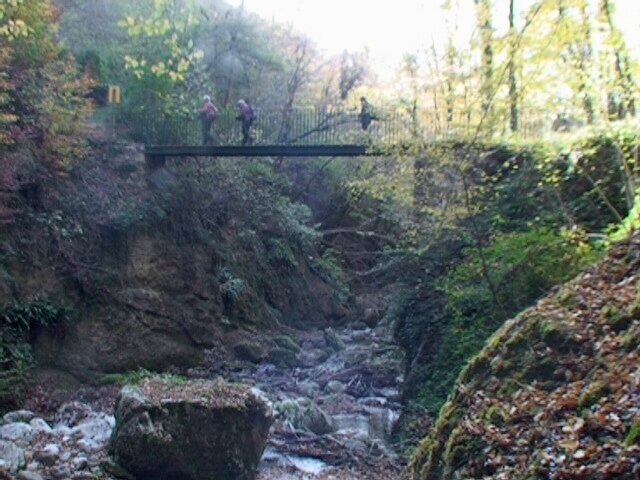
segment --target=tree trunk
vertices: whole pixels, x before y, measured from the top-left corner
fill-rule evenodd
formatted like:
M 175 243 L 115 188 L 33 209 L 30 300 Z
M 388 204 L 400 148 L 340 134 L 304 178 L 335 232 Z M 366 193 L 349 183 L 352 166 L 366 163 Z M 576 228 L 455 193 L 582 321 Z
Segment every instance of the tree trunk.
M 516 70 L 517 68 L 517 62 L 516 57 L 517 53 L 515 19 L 515 0 L 510 0 L 509 7 L 510 46 L 509 73 L 509 91 L 510 113 L 510 127 L 512 132 L 518 132 L 520 129 L 519 95 L 519 93 Z
M 635 81 L 630 66 L 630 61 L 627 46 L 622 34 L 616 27 L 613 16 L 614 6 L 614 0 L 601 0 L 600 7 L 601 14 L 607 22 L 608 27 L 615 60 L 616 83 L 621 92 L 622 108 L 618 110 L 618 118 L 623 118 L 628 114 L 635 117 L 636 113 L 636 101 L 634 91 Z
M 491 117 L 493 89 L 493 64 L 494 58 L 491 0 L 474 0 L 476 5 L 478 26 L 480 33 L 480 38 L 482 54 L 481 84 L 482 106 L 482 111 L 486 116 Z
M 584 36 L 584 41 L 583 45 L 579 45 L 578 48 L 580 58 L 578 68 L 578 72 L 580 80 L 580 88 L 588 124 L 592 124 L 599 120 L 600 114 L 599 106 L 596 99 L 594 80 L 594 64 L 595 60 L 594 43 L 592 24 L 592 20 L 588 8 L 588 0 L 584 0 L 580 6 L 580 11 L 582 19 L 582 28 Z

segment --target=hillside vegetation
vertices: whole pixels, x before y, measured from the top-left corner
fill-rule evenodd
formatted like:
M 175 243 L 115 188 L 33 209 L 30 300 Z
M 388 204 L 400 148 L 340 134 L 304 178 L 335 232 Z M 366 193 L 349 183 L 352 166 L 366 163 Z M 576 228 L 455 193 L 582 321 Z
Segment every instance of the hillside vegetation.
M 508 322 L 493 335 L 482 350 L 462 371 L 447 402 L 442 409 L 432 433 L 421 444 L 412 464 L 415 479 L 488 478 L 532 479 L 537 478 L 575 479 L 635 478 L 640 467 L 638 462 L 640 406 L 638 368 L 640 340 L 640 238 L 636 236 L 615 246 L 604 260 Z

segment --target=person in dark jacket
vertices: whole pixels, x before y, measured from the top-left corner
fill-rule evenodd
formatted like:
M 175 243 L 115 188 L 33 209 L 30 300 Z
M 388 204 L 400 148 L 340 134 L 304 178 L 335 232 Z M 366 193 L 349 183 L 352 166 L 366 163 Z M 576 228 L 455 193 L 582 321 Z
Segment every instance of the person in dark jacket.
M 363 130 L 367 130 L 373 120 L 378 120 L 378 117 L 374 114 L 373 109 L 371 105 L 364 96 L 360 98 L 361 105 L 361 109 L 358 117 L 360 121 Z
M 209 143 L 215 143 L 215 138 L 212 134 L 212 126 L 219 116 L 219 110 L 212 101 L 209 95 L 204 95 L 204 105 L 199 111 L 202 129 L 202 144 L 206 145 Z
M 247 99 L 239 99 L 238 104 L 239 110 L 240 112 L 236 119 L 242 122 L 242 145 L 249 145 L 253 143 L 253 139 L 251 135 L 251 127 L 255 121 L 256 116 L 252 106 Z

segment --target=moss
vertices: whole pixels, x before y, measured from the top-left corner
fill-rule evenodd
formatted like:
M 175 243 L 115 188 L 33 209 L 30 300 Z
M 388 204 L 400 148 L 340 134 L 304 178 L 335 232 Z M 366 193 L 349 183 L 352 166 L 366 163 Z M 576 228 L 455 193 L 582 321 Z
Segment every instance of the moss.
M 300 352 L 301 348 L 290 336 L 286 335 L 282 335 L 274 338 L 274 342 L 280 347 L 291 351 L 295 353 Z
M 637 349 L 640 345 L 640 324 L 637 324 L 632 328 L 623 336 L 622 341 L 623 346 L 627 352 L 631 352 Z
M 510 419 L 510 415 L 503 408 L 498 405 L 493 405 L 485 411 L 483 416 L 484 420 L 498 427 L 501 427 L 507 424 L 508 420 Z
M 640 421 L 636 421 L 632 426 L 629 431 L 625 438 L 625 445 L 630 446 L 638 444 L 640 445 Z
M 457 427 L 452 432 L 447 442 L 444 453 L 445 473 L 444 478 L 450 478 L 455 471 L 461 466 L 467 464 L 472 460 L 479 461 L 487 444 L 482 438 L 470 435 L 461 427 Z
M 521 388 L 521 384 L 516 380 L 511 378 L 507 378 L 503 383 L 498 392 L 499 395 L 504 396 L 510 396 Z
M 587 408 L 593 405 L 598 402 L 601 398 L 610 393 L 610 386 L 606 383 L 601 381 L 591 382 L 588 386 L 587 385 L 581 394 L 578 401 L 578 406 L 581 408 Z
M 153 378 L 163 382 L 178 385 L 184 384 L 187 382 L 187 378 L 181 375 L 170 374 L 166 373 L 158 373 L 147 370 L 143 368 L 139 368 L 139 369 L 121 373 L 113 373 L 105 375 L 97 381 L 97 385 L 103 386 L 106 385 L 136 385 L 140 383 L 144 380 Z
M 287 349 L 279 348 L 271 350 L 267 356 L 267 360 L 277 366 L 283 367 L 287 367 L 291 368 L 296 367 L 298 363 L 296 355 L 293 351 Z
M 579 302 L 577 297 L 574 291 L 570 289 L 566 288 L 556 297 L 559 305 L 563 307 L 568 309 L 572 309 L 578 306 Z
M 557 366 L 556 361 L 550 357 L 546 357 L 541 359 L 534 358 L 529 360 L 528 364 L 522 374 L 522 378 L 529 381 L 533 381 L 536 380 L 542 382 L 547 381 L 552 379 Z
M 601 311 L 601 313 L 613 330 L 617 332 L 620 332 L 627 329 L 631 324 L 633 317 L 626 311 L 614 306 L 605 306 Z
M 241 360 L 248 361 L 254 363 L 259 363 L 265 358 L 265 353 L 263 349 L 259 344 L 252 342 L 240 342 L 233 347 L 234 352 L 237 357 Z

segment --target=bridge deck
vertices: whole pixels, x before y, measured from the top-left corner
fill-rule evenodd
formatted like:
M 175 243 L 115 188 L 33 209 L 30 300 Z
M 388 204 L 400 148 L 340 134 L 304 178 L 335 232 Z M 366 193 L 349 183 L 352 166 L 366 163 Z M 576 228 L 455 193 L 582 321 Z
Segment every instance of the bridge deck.
M 374 155 L 373 151 L 364 145 L 350 144 L 344 145 L 257 145 L 243 146 L 235 145 L 213 146 L 149 145 L 145 146 L 145 154 L 146 158 L 178 157 L 260 157 L 266 156 L 281 157 L 353 156 Z

